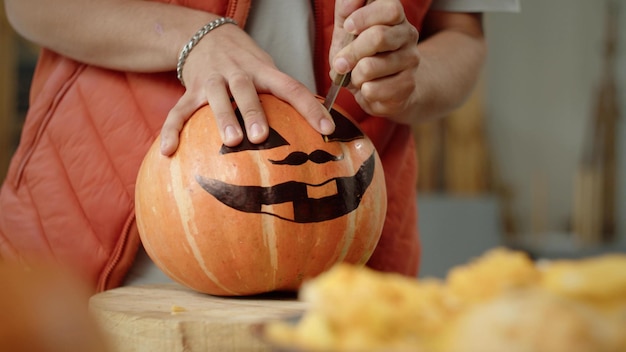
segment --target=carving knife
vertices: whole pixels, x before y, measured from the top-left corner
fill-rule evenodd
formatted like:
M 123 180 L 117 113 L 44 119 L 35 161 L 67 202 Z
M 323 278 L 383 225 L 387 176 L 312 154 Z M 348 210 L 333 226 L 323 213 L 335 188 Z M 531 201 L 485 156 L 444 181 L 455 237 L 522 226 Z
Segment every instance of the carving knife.
M 341 87 L 347 86 L 350 82 L 351 72 L 348 73 L 337 75 L 333 81 L 323 104 L 326 109 L 330 111 L 336 99 Z M 344 47 L 355 39 L 355 35 L 351 34 L 347 34 L 346 38 L 344 42 Z M 369 4 L 375 0 L 366 0 L 365 6 Z

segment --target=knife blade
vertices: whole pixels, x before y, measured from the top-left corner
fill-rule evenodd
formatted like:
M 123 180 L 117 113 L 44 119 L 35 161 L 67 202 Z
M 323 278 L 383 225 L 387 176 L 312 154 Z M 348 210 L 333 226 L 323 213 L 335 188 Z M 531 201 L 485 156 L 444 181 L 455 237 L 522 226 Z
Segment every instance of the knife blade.
M 346 86 L 349 84 L 351 75 L 349 71 L 348 73 L 337 75 L 333 81 L 331 86 L 326 97 L 323 106 L 329 111 L 330 111 L 336 99 L 341 88 Z
M 329 90 L 326 96 L 323 104 L 325 108 L 329 111 L 331 110 L 341 88 L 346 86 L 350 83 L 351 75 L 351 71 L 346 73 L 337 75 L 333 81 Z M 348 34 L 344 41 L 344 47 L 354 40 L 356 36 L 352 34 Z M 364 6 L 365 6 L 373 2 L 375 0 L 367 0 Z

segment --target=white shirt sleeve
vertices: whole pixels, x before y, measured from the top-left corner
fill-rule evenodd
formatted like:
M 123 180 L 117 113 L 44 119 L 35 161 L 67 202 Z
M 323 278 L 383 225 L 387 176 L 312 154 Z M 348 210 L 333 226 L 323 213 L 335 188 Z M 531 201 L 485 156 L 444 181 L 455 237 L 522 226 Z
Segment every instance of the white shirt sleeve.
M 520 12 L 520 0 L 433 0 L 430 9 L 443 11 L 458 12 Z

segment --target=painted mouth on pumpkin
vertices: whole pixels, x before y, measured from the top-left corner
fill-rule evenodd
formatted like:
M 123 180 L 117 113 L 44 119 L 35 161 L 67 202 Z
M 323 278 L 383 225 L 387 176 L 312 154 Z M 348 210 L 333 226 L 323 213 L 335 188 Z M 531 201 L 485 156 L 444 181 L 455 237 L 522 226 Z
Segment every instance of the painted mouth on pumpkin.
M 272 186 L 242 186 L 229 184 L 219 180 L 206 178 L 200 175 L 196 175 L 196 179 L 202 188 L 222 203 L 234 209 L 244 212 L 272 215 L 285 220 L 300 223 L 320 222 L 334 219 L 350 213 L 358 207 L 365 192 L 373 180 L 375 164 L 375 156 L 373 152 L 353 176 L 333 178 L 319 184 L 311 184 L 294 181 L 290 181 Z
M 316 199 L 320 199 L 338 194 L 338 188 L 336 180 L 333 179 L 320 185 L 307 185 L 306 189 L 308 198 Z

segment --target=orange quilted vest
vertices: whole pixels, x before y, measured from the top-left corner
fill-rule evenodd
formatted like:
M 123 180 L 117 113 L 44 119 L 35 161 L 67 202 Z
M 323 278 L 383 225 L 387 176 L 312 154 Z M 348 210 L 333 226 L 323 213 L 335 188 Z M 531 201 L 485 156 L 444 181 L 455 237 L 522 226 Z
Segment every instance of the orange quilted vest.
M 99 291 L 119 286 L 132 263 L 140 241 L 135 224 L 134 209 L 134 184 L 139 166 L 147 149 L 158 134 L 167 113 L 184 91 L 173 72 L 150 74 L 117 72 L 80 63 L 44 49 L 41 53 L 32 84 L 30 106 L 18 149 L 13 157 L 7 177 L 0 191 L 0 255 L 3 259 L 27 263 L 33 260 L 51 259 L 75 268 Z M 383 163 L 388 184 L 388 214 L 379 246 L 368 264 L 377 269 L 416 275 L 419 255 L 415 193 L 417 168 L 415 151 L 409 127 L 366 115 L 348 92 L 342 92 L 336 102 L 356 118 L 377 147 Z M 330 85 L 328 55 L 332 30 L 334 0 L 324 1 L 313 1 L 318 34 L 315 53 L 318 93 L 323 95 Z M 243 26 L 252 0 L 207 1 L 195 0 L 162 0 L 235 18 Z M 419 27 L 430 1 L 407 1 L 405 7 L 409 20 Z

